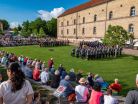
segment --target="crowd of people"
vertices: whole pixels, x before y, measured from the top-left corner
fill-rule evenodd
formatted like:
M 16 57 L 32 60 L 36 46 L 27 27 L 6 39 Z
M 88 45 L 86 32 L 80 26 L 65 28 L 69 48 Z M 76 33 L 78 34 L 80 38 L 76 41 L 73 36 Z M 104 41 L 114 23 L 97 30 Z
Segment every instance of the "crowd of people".
M 78 47 L 72 49 L 71 55 L 74 57 L 80 58 L 79 57 L 83 59 L 87 59 L 89 60 L 96 59 L 107 58 L 120 56 L 122 53 L 122 47 L 118 46 L 114 46 L 110 47 L 103 44 L 97 41 L 93 42 L 88 42 L 82 41 Z
M 42 84 L 46 86 L 51 86 L 49 87 L 57 89 L 61 86 L 65 88 L 63 92 L 61 93 L 60 98 L 65 99 L 69 102 L 75 101 L 78 104 L 119 104 L 118 99 L 113 96 L 112 94 L 117 94 L 121 92 L 122 88 L 121 84 L 119 83 L 118 79 L 114 79 L 116 80 L 111 84 L 108 84 L 101 76 L 97 74 L 89 73 L 87 77 L 83 77 L 83 71 L 79 70 L 78 73 L 75 73 L 74 69 L 71 69 L 68 73 L 61 63 L 59 66 L 57 70 L 54 66 L 54 62 L 53 58 L 49 59 L 47 63 L 37 59 L 33 59 L 23 56 L 16 56 L 16 55 L 12 53 L 8 53 L 4 51 L 0 51 L 0 63 L 6 66 L 7 70 L 8 80 L 3 82 L 1 81 L 0 88 L 0 104 L 4 104 L 2 103 L 9 104 L 21 104 L 41 104 L 40 97 L 40 93 L 38 92 L 34 92 L 30 83 L 30 82 L 25 79 L 25 77 L 41 82 Z M 125 104 L 138 104 L 138 99 L 137 101 L 138 93 L 136 89 L 135 91 L 129 92 Z M 138 86 L 138 76 L 137 74 L 136 80 L 137 88 Z M 2 80 L 2 76 L 1 74 L 0 79 L 0 80 Z M 60 103 L 63 104 L 65 103 Z
M 42 47 L 50 47 L 61 46 L 65 46 L 69 45 L 69 40 L 45 40 L 44 42 L 40 42 L 39 46 Z

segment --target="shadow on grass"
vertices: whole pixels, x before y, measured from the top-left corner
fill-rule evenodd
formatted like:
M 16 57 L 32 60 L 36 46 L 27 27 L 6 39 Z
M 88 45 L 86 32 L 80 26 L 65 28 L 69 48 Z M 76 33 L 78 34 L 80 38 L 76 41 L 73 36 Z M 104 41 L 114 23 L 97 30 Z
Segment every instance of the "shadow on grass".
M 133 56 L 134 61 L 135 60 L 138 60 L 138 56 Z

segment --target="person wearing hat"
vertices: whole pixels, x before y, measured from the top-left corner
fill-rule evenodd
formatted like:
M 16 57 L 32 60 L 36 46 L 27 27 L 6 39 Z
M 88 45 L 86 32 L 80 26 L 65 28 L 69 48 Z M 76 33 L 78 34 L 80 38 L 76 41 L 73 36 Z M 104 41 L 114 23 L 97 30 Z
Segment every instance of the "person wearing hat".
M 76 98 L 77 102 L 82 103 L 86 103 L 88 99 L 89 95 L 89 91 L 87 87 L 85 86 L 86 80 L 85 78 L 80 78 L 79 83 L 81 84 L 75 87 Z
M 125 104 L 138 104 L 138 73 L 136 76 L 136 88 L 137 86 L 136 90 L 130 91 L 128 93 L 126 97 Z

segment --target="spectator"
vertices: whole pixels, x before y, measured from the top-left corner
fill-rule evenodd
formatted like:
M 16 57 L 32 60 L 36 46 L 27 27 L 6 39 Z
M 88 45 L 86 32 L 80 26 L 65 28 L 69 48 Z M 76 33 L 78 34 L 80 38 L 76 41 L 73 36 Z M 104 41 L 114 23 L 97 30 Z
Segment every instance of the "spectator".
M 95 82 L 93 88 L 89 102 L 89 104 L 104 104 L 104 97 L 102 92 L 101 91 L 101 85 L 99 83 Z
M 51 82 L 50 86 L 53 88 L 58 88 L 60 81 L 60 77 L 58 69 L 57 71 L 56 69 L 55 73 L 51 78 Z
M 48 59 L 48 68 L 50 69 L 54 63 L 53 59 L 52 57 L 49 61 Z
M 93 74 L 92 73 L 88 73 L 88 78 L 87 79 L 90 86 L 93 87 L 94 83 L 93 78 Z
M 34 94 L 33 103 L 31 104 L 41 104 L 40 97 L 40 93 L 41 92 L 38 91 L 34 92 Z
M 80 78 L 82 78 L 83 77 L 82 72 L 80 69 L 76 75 L 76 82 L 79 83 Z
M 40 79 L 40 70 L 37 68 L 36 67 L 33 71 L 33 78 L 35 81 L 39 81 Z
M 95 82 L 101 83 L 104 83 L 104 81 L 102 77 L 97 74 L 94 76 Z
M 2 84 L 1 82 L 0 89 L 0 104 L 20 104 L 18 103 L 23 104 L 32 104 L 33 92 L 33 90 L 31 84 L 30 85 L 29 81 L 26 80 L 25 77 L 24 73 L 22 72 L 18 63 L 13 63 L 11 64 L 10 64 L 7 70 L 7 74 L 9 79 L 8 80 L 3 82 Z
M 67 74 L 66 70 L 63 70 L 61 75 L 61 79 L 64 79 Z
M 126 97 L 125 104 L 138 104 L 138 75 L 137 73 L 136 79 L 136 83 L 137 89 L 132 91 L 129 91 Z
M 107 89 L 107 95 L 104 95 L 104 104 L 119 104 L 118 100 L 112 96 L 112 90 L 111 89 Z
M 54 74 L 55 73 L 55 69 L 53 64 L 52 66 L 49 71 L 50 71 L 51 74 Z
M 72 68 L 69 73 L 70 79 L 70 81 L 76 81 L 76 75 L 73 68 Z
M 89 91 L 87 87 L 85 85 L 86 81 L 85 78 L 80 78 L 79 83 L 81 84 L 75 87 L 76 98 L 77 102 L 82 103 L 86 103 L 88 99 L 89 95 Z
M 49 81 L 49 77 L 48 68 L 45 68 L 45 71 L 42 72 L 40 76 L 40 77 L 42 84 L 47 85 L 48 81 Z
M 3 77 L 2 79 L 2 74 L 0 72 L 0 84 L 2 83 Z
M 60 74 L 60 77 L 62 75 L 62 71 L 64 71 L 63 65 L 61 64 L 60 63 L 58 70 Z
M 63 91 L 62 96 L 66 98 L 67 97 L 72 93 L 74 92 L 74 90 L 72 86 L 72 84 L 71 86 L 69 79 L 70 81 L 70 76 L 66 75 L 64 79 L 60 81 L 60 86 L 62 86 L 66 88 L 64 92 Z
M 118 79 L 113 80 L 116 81 L 110 85 L 109 88 L 113 90 L 113 92 L 120 92 L 122 88 L 121 83 L 120 85 Z

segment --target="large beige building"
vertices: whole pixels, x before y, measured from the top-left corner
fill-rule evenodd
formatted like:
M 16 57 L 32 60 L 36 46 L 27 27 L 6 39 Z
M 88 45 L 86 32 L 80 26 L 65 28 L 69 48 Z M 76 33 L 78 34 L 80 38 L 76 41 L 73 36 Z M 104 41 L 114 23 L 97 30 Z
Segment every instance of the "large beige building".
M 57 28 L 57 33 L 58 39 L 68 39 L 73 40 L 78 39 L 76 40 L 89 39 L 87 40 L 94 39 L 98 39 L 103 38 L 105 33 L 108 28 L 109 25 L 118 25 L 122 26 L 129 32 L 134 33 L 135 38 L 137 38 L 138 40 L 138 0 L 92 0 L 86 3 L 70 9 L 66 11 L 58 17 Z

